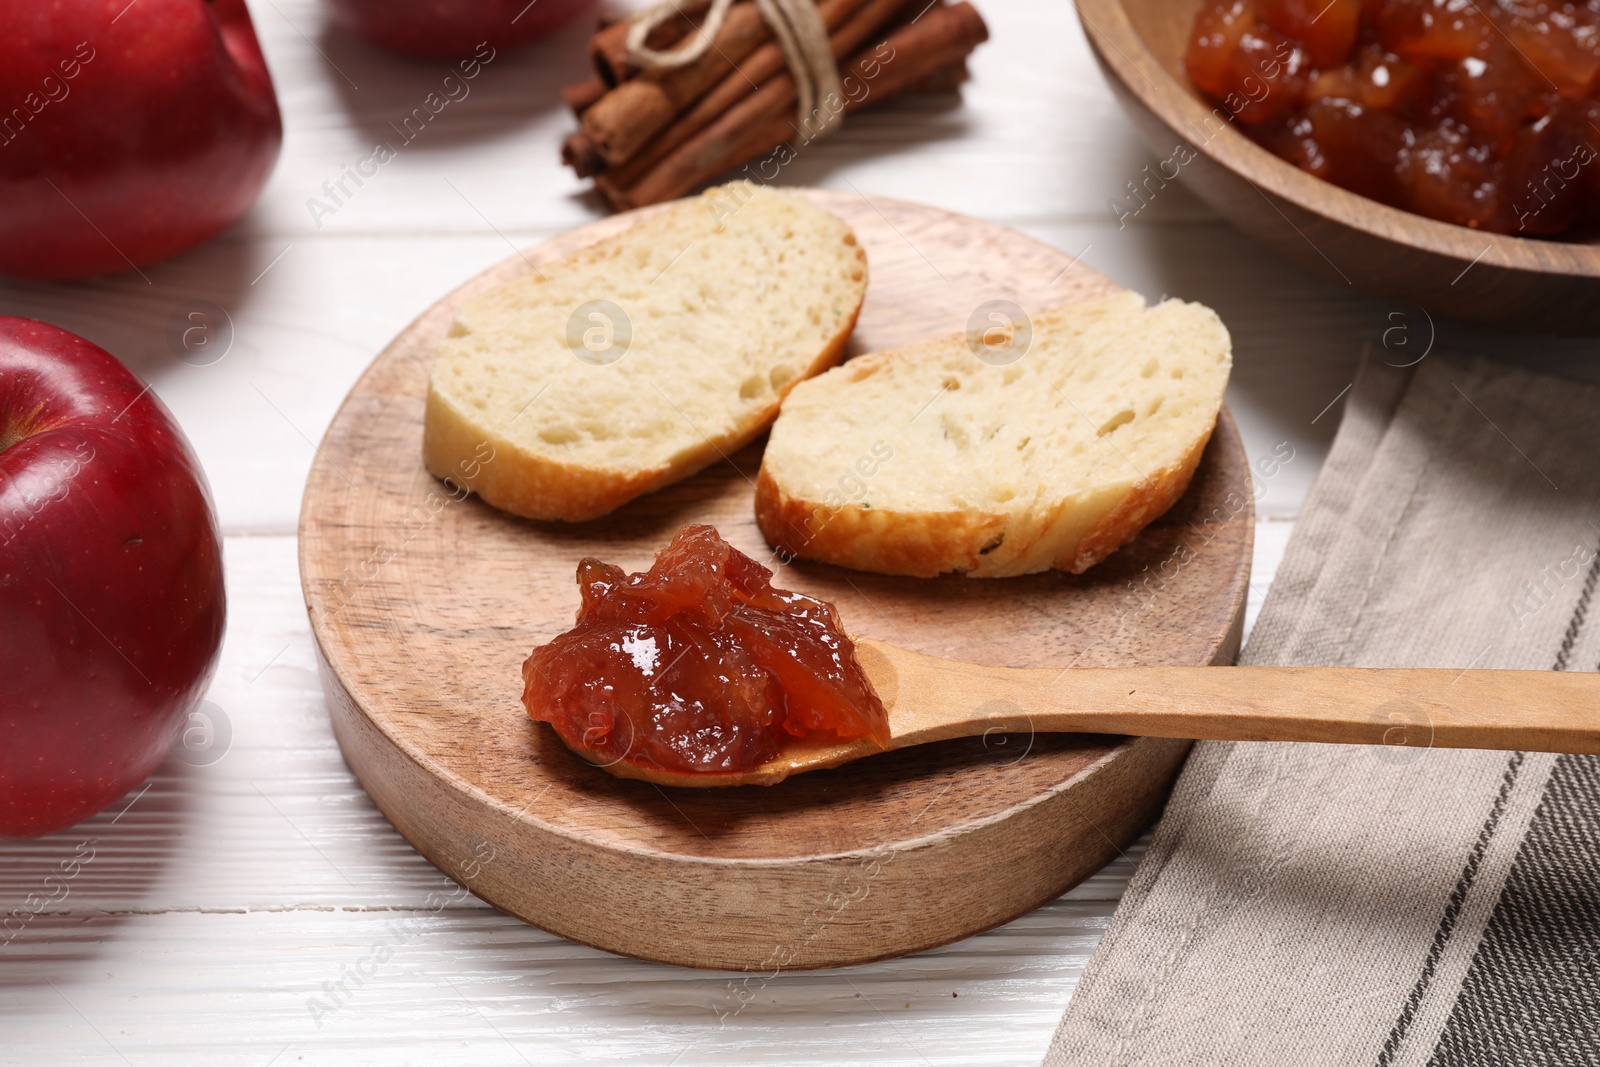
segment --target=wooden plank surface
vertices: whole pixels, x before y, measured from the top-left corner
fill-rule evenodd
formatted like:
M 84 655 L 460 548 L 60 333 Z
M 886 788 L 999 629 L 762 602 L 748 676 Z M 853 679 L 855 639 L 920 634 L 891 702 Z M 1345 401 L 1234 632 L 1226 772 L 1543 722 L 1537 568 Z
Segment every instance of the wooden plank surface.
M 169 760 L 142 794 L 71 830 L 41 840 L 0 843 L 0 900 L 16 908 L 66 856 L 94 854 L 66 890 L 0 950 L 0 1063 L 266 1064 L 283 1051 L 278 1063 L 471 1063 L 784 1064 L 837 1063 L 1024 1064 L 1036 1061 L 1142 850 L 1142 842 L 1062 898 L 996 931 L 918 956 L 843 970 L 786 974 L 768 980 L 642 963 L 572 944 L 464 896 L 399 838 L 346 771 L 327 720 L 294 565 L 294 538 L 234 536 L 226 544 L 233 618 L 212 700 L 233 733 L 226 755 L 206 768 Z M 1269 579 L 1289 523 L 1261 524 L 1256 571 Z M 373 971 L 346 993 L 329 993 L 349 969 Z
M 22 907 L 60 860 L 90 841 L 96 858 L 0 951 L 0 1063 L 216 1064 L 833 1063 L 1036 1064 L 1131 871 L 1138 847 L 1063 898 L 999 930 L 920 956 L 845 971 L 779 975 L 730 1018 L 730 976 L 640 964 L 562 942 L 453 892 L 389 827 L 344 767 L 328 725 L 296 573 L 293 531 L 312 451 L 342 397 L 377 350 L 438 296 L 517 248 L 598 216 L 598 206 L 555 160 L 560 137 L 571 127 L 552 90 L 580 70 L 581 24 L 528 51 L 496 57 L 471 90 L 319 229 L 305 204 L 343 164 L 357 161 L 444 76 L 442 65 L 393 61 L 327 28 L 315 0 L 250 0 L 288 124 L 283 159 L 254 211 L 219 241 L 137 275 L 59 285 L 0 283 L 0 312 L 46 318 L 108 347 L 153 383 L 201 451 L 227 533 L 231 612 L 223 662 L 210 697 L 233 731 L 226 755 L 209 767 L 169 761 L 133 803 L 44 841 L 0 842 L 0 915 Z M 1327 444 L 1362 346 L 1431 335 L 1420 309 L 1386 306 L 1300 272 L 1233 231 L 1174 183 L 1122 227 L 1107 206 L 1150 161 L 1115 106 L 1064 0 L 980 0 L 993 39 L 975 54 L 961 104 L 929 97 L 862 114 L 785 170 L 783 181 L 920 201 L 1018 226 L 1139 292 L 1201 300 L 1217 308 L 1235 335 L 1236 365 L 1229 400 L 1262 486 L 1249 619 L 1253 619 Z M 1439 324 L 1437 344 L 1579 373 L 1597 364 L 1594 341 L 1530 339 Z M 166 320 L 195 300 L 221 304 L 233 321 L 234 347 L 213 366 L 190 366 L 165 347 Z M 318 1027 L 307 1002 L 361 967 L 373 970 Z M 1283 443 L 1295 456 L 1267 478 L 1259 466 Z M 395 942 L 383 964 L 365 960 L 384 937 Z

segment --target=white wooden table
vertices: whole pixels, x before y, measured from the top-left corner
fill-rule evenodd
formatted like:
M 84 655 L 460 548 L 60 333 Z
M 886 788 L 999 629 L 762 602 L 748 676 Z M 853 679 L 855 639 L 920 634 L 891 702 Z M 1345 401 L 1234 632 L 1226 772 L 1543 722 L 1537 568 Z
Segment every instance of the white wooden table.
M 252 0 L 286 118 L 285 151 L 263 196 L 246 220 L 215 242 L 144 273 L 69 285 L 0 283 L 0 312 L 44 318 L 100 343 L 153 383 L 202 454 L 226 534 L 230 622 L 211 700 L 232 734 L 224 757 L 207 767 L 170 759 L 145 788 L 83 825 L 38 841 L 0 841 L 0 914 L 18 906 L 66 856 L 93 854 L 60 899 L 0 950 L 0 1063 L 267 1064 L 1036 1064 L 1131 871 L 1138 849 L 1064 897 L 1001 929 L 925 955 L 842 971 L 776 975 L 741 1012 L 733 976 L 640 963 L 571 944 L 462 896 L 391 829 L 344 766 L 328 725 L 298 584 L 293 530 L 312 450 L 349 385 L 386 340 L 442 293 L 516 249 L 599 215 L 599 205 L 556 159 L 570 122 L 556 87 L 583 74 L 587 18 L 545 43 L 499 58 L 411 144 L 318 228 L 306 204 L 344 165 L 361 159 L 444 78 L 444 65 L 393 61 L 329 29 L 314 0 Z M 1106 205 L 1148 160 L 1104 85 L 1066 0 L 980 0 L 993 40 L 976 54 L 963 102 L 927 97 L 858 116 L 787 169 L 783 180 L 917 200 L 1005 222 L 1051 243 L 1148 296 L 1177 295 L 1215 306 L 1235 335 L 1236 366 L 1229 398 L 1252 457 L 1288 441 L 1295 457 L 1268 481 L 1261 499 L 1252 618 L 1333 432 L 1359 353 L 1415 310 L 1368 300 L 1291 267 L 1239 235 L 1175 185 L 1122 230 Z M 168 319 L 198 300 L 225 307 L 234 326 L 228 355 L 207 367 L 179 361 L 165 342 Z M 1440 345 L 1511 352 L 1523 342 L 1440 325 Z M 1592 342 L 1538 342 L 1540 354 L 1582 362 Z

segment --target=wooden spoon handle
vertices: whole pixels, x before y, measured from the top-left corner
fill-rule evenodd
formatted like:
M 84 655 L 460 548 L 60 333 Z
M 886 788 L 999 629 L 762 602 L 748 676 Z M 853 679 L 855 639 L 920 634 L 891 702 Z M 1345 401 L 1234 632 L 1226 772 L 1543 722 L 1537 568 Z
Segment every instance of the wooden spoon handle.
M 997 732 L 1078 732 L 1221 740 L 1314 742 L 1600 754 L 1600 674 L 1544 671 L 1306 667 L 1198 667 L 1007 669 L 943 661 L 871 641 L 861 641 L 863 663 L 889 708 L 895 748 L 947 738 Z

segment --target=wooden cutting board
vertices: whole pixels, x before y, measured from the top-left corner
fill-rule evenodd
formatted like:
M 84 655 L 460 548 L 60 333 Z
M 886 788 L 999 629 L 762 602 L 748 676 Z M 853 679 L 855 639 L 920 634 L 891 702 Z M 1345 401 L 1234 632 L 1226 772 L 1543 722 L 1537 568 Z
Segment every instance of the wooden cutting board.
M 451 493 L 419 460 L 423 403 L 433 350 L 460 304 L 476 293 L 634 223 L 639 212 L 596 222 L 506 260 L 442 299 L 393 340 L 358 381 L 327 431 L 307 482 L 300 527 L 300 566 L 335 732 L 348 762 L 379 808 L 423 855 L 487 902 L 552 932 L 618 953 L 682 965 L 762 971 L 841 966 L 928 949 L 1004 923 L 1063 892 L 1111 859 L 1155 817 L 1188 742 L 1091 736 L 990 736 L 902 751 L 763 788 L 675 790 L 614 778 L 574 757 L 522 708 L 520 665 L 531 649 L 570 626 L 578 604 L 574 567 L 587 554 L 640 570 L 684 523 L 706 521 L 758 560 L 771 555 L 754 523 L 752 498 L 761 442 L 701 474 L 589 524 L 526 522 Z M 1014 667 L 1229 663 L 1237 654 L 1253 540 L 1253 501 L 1246 457 L 1226 410 L 1189 492 L 1169 514 L 1092 572 L 996 580 L 887 578 L 802 562 L 781 567 L 777 583 L 835 602 L 849 630 L 941 656 Z M 965 329 L 973 308 L 999 298 L 1033 311 L 1114 291 L 1114 284 L 1054 249 L 1000 226 L 917 205 L 814 190 L 806 195 L 849 221 L 867 253 L 871 280 L 851 354 Z

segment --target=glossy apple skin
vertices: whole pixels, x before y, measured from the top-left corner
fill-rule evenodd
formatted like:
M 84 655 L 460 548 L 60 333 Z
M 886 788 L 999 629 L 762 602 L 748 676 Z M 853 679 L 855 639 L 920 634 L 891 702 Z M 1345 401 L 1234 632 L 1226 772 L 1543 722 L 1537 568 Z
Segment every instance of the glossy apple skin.
M 497 50 L 515 48 L 553 32 L 591 5 L 595 0 L 538 0 L 530 5 L 529 0 L 323 0 L 336 23 L 353 34 L 396 53 L 421 58 L 452 60 L 471 56 L 482 42 Z
M 273 86 L 243 0 L 50 0 L 0 3 L 0 275 L 56 279 L 130 270 L 172 256 L 218 233 L 244 215 L 269 176 L 282 144 L 282 123 Z
M 222 639 L 225 613 L 221 543 L 203 473 L 188 443 L 163 405 L 140 380 L 106 351 L 63 329 L 31 320 L 0 315 L 0 834 L 31 836 L 62 828 L 93 814 L 135 787 L 164 759 L 209 683 Z

